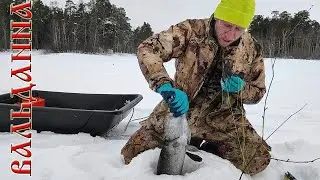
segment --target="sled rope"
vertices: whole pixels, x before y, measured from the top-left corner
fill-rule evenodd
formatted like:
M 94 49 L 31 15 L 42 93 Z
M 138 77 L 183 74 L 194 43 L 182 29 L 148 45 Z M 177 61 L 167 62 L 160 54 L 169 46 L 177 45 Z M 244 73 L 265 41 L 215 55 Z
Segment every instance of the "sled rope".
M 89 122 L 93 115 L 93 114 L 92 112 L 86 121 L 80 128 L 76 129 L 76 131 L 81 131 Z M 77 115 L 76 117 L 78 118 Z
M 126 132 L 127 129 L 129 124 L 132 120 L 132 118 L 134 114 L 134 109 L 133 107 L 133 111 L 131 116 L 125 128 L 124 132 Z
M 149 116 L 142 117 L 140 118 L 132 119 L 132 118 L 134 114 L 134 107 L 133 110 L 131 117 L 128 122 L 125 128 L 124 132 L 126 132 L 128 127 L 131 122 L 140 120 L 144 120 L 148 118 Z

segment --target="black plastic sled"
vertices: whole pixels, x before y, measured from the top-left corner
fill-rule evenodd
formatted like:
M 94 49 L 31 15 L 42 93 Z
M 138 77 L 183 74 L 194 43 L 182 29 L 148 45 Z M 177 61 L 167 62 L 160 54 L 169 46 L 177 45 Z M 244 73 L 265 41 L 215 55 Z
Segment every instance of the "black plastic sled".
M 123 119 L 127 117 L 134 106 L 138 104 L 143 98 L 141 94 L 88 94 L 78 93 L 58 92 L 48 91 L 32 90 L 32 96 L 38 99 L 37 104 L 34 104 L 32 108 L 32 130 L 37 130 L 37 132 L 45 131 L 49 131 L 62 134 L 76 134 L 80 132 L 87 133 L 93 136 L 106 136 L 109 131 L 120 123 Z M 22 124 L 28 122 L 29 118 L 15 118 L 10 121 L 10 110 L 19 111 L 20 109 L 21 98 L 15 96 L 11 98 L 9 93 L 0 95 L 0 132 L 10 132 L 10 125 Z

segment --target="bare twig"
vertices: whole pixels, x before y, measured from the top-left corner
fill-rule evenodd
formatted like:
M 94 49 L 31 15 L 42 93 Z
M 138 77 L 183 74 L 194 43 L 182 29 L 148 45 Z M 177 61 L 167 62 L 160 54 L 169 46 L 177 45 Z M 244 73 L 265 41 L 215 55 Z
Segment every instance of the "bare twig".
M 294 113 L 289 116 L 282 124 L 281 122 L 281 125 L 276 128 L 265 140 L 268 140 L 279 128 L 283 125 L 292 117 L 296 114 L 300 112 L 301 110 L 305 108 L 307 104 L 304 105 L 304 106 Z
M 264 104 L 263 117 L 262 115 L 263 121 L 262 136 L 262 140 L 264 136 L 264 132 L 265 116 L 266 112 L 267 108 L 268 107 L 266 107 L 269 94 L 271 87 L 272 83 L 273 85 L 274 74 L 275 76 L 274 69 L 276 58 L 274 58 L 272 65 L 272 76 L 271 81 L 269 85 L 268 90 Z M 294 31 L 302 21 L 303 20 L 300 20 L 291 31 L 285 39 L 284 37 L 285 41 Z M 312 6 L 307 10 L 308 12 L 312 9 L 314 5 L 310 5 Z M 285 47 L 283 46 L 278 50 L 280 51 Z
M 268 109 L 267 104 L 267 102 L 269 95 L 270 90 L 273 83 L 274 78 L 275 74 L 274 72 L 275 60 L 273 60 L 272 67 L 272 77 L 269 85 L 267 95 L 266 93 L 266 98 L 264 104 L 262 119 L 263 119 L 262 134 L 262 140 L 264 136 L 265 117 L 266 111 Z
M 264 106 L 263 115 L 262 117 L 263 121 L 262 136 L 260 145 L 258 146 L 256 150 L 262 146 L 263 142 L 264 129 L 265 119 L 265 115 L 267 108 L 266 106 L 271 86 L 273 82 L 274 76 L 274 67 L 276 59 L 275 57 L 272 66 L 272 77 L 268 90 L 266 97 Z M 241 180 L 242 176 L 243 176 L 244 172 L 248 167 L 251 162 L 254 158 L 256 154 L 257 151 L 255 151 L 255 152 L 249 161 L 246 165 L 239 178 L 239 180 Z M 304 107 L 298 111 L 290 116 L 289 117 L 286 121 L 277 128 L 268 138 L 270 138 L 273 133 L 274 133 L 286 122 L 294 115 L 301 111 Z M 284 40 L 286 40 L 294 31 L 297 27 L 302 21 L 302 18 L 295 26 Z M 312 5 L 309 9 L 308 11 L 310 11 L 313 7 L 315 5 Z M 280 51 L 284 48 L 283 46 L 278 50 Z
M 296 163 L 310 163 L 314 162 L 318 160 L 320 160 L 320 157 L 309 161 L 292 161 L 288 159 L 289 160 L 285 160 L 274 158 L 270 158 L 277 161 L 287 162 Z
M 280 127 L 292 117 L 301 111 L 306 105 L 306 103 L 304 106 L 294 113 L 289 116 L 282 124 L 281 122 L 281 125 L 277 127 L 275 131 L 273 131 L 266 140 L 270 138 Z M 243 170 L 239 178 L 239 180 L 241 180 L 242 176 L 243 176 L 244 172 L 249 165 L 250 163 L 254 158 L 257 152 L 258 151 L 255 151 L 255 152 L 247 164 L 244 170 Z M 263 143 L 261 142 L 257 148 L 256 149 L 256 150 L 262 146 Z

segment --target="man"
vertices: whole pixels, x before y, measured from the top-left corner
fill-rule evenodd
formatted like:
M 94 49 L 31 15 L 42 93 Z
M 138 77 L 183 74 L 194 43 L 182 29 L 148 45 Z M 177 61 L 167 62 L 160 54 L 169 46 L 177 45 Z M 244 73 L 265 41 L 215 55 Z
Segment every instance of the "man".
M 141 122 L 141 128 L 135 132 L 121 151 L 126 164 L 130 163 L 133 158 L 146 150 L 161 147 L 160 143 L 162 138 L 167 113 L 173 113 L 176 117 L 186 113 L 192 136 L 191 144 L 228 160 L 245 173 L 252 175 L 259 173 L 267 167 L 270 161 L 270 147 L 260 137 L 246 118 L 243 104 L 254 104 L 259 102 L 266 92 L 265 83 L 265 73 L 261 47 L 246 31 L 249 27 L 255 12 L 255 0 L 222 0 L 210 19 L 189 19 L 172 26 L 167 30 L 150 37 L 139 45 L 137 55 L 141 70 L 152 90 L 162 95 L 163 99 L 154 109 L 148 119 Z M 176 58 L 176 73 L 173 81 L 168 75 L 162 63 Z M 174 98 L 170 100 L 166 96 L 167 91 L 172 93 Z M 252 160 L 248 166 L 249 159 Z

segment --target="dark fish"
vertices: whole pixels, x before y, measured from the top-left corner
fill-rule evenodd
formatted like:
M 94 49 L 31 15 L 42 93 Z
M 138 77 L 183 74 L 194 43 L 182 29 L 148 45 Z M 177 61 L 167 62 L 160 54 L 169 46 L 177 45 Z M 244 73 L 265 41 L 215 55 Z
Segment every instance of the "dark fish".
M 164 140 L 164 144 L 161 150 L 158 162 L 157 171 L 157 175 L 163 174 L 172 175 L 181 175 L 182 173 L 186 152 L 186 147 L 190 141 L 191 135 L 185 114 L 179 117 L 174 117 L 170 113 L 168 117 L 169 119 L 165 125 Z

